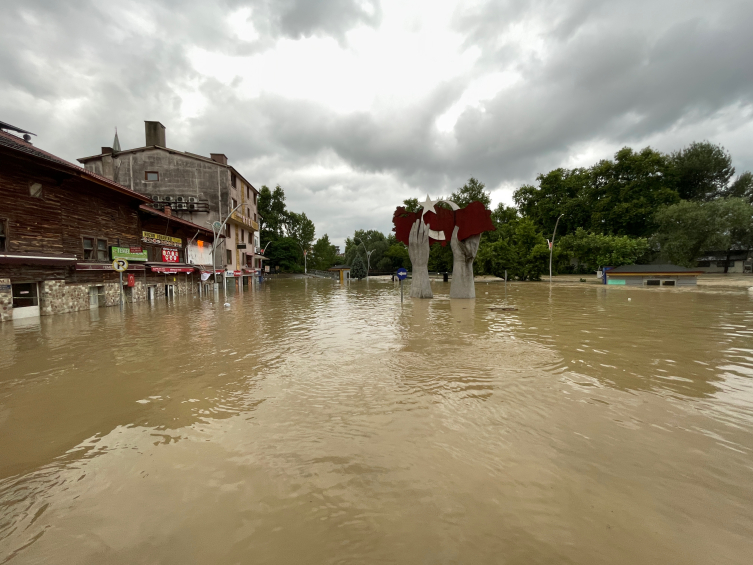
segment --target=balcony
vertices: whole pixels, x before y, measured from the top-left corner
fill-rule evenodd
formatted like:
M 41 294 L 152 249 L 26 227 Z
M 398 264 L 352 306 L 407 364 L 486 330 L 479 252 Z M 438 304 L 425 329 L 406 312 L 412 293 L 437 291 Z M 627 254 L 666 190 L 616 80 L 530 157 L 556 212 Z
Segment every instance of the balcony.
M 251 218 L 242 214 L 236 211 L 231 214 L 230 219 L 239 224 L 242 225 L 248 229 L 255 231 L 259 231 L 259 226 L 257 222 L 252 220 Z

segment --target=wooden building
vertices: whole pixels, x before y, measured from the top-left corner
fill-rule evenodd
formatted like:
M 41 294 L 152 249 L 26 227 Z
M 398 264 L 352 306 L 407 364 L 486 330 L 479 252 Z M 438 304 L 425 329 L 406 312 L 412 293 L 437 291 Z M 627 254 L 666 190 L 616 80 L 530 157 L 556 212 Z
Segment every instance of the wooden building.
M 172 266 L 175 253 L 167 254 L 168 260 L 153 250 L 152 261 L 148 260 L 150 246 L 160 248 L 168 246 L 146 244 L 145 232 L 170 236 L 164 241 L 187 253 L 187 244 L 212 240 L 211 231 L 184 220 L 163 217 L 164 213 L 141 206 L 152 202 L 150 198 L 92 172 L 72 164 L 32 145 L 30 133 L 0 121 L 0 321 L 117 305 L 120 297 L 119 276 L 112 268 L 112 259 L 123 256 L 129 260 L 129 267 L 124 276 L 126 300 L 133 301 L 147 298 L 149 285 L 154 286 L 154 296 L 164 295 L 167 282 L 164 263 L 171 263 L 170 267 L 188 269 L 188 265 Z M 182 283 L 175 277 L 173 289 L 168 286 L 168 292 L 189 292 L 201 276 L 191 265 L 191 273 L 185 272 Z M 186 262 L 178 252 L 177 263 Z

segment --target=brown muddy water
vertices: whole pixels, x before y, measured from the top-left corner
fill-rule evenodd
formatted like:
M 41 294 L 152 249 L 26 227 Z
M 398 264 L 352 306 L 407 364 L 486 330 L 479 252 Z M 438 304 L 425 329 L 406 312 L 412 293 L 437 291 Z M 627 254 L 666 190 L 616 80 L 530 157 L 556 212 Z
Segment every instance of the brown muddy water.
M 260 288 L 230 297 L 228 310 L 212 298 L 184 297 L 129 307 L 123 315 L 115 308 L 43 318 L 37 325 L 0 324 L 0 563 L 151 564 L 591 563 L 753 563 L 753 293 L 742 290 L 613 289 L 595 285 L 549 286 L 543 283 L 479 284 L 476 301 L 449 301 L 449 285 L 435 284 L 435 300 L 401 302 L 393 283 L 366 281 L 342 287 L 327 280 L 266 281 Z M 494 306 L 514 306 L 516 311 L 491 311 Z

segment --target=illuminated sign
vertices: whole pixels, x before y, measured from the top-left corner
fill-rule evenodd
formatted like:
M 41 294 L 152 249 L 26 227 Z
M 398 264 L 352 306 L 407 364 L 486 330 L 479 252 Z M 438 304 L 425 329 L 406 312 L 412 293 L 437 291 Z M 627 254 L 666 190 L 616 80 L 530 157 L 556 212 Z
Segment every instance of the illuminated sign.
M 152 244 L 156 245 L 177 246 L 182 246 L 182 239 L 160 234 L 152 233 L 153 232 L 142 231 L 142 241 Z

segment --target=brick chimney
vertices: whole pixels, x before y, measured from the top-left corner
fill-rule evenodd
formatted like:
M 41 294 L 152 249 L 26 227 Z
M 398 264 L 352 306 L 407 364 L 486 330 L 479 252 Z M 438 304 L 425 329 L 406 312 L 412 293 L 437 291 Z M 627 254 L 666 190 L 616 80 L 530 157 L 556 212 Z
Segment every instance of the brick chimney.
M 157 121 L 145 121 L 145 146 L 152 146 L 156 145 L 162 147 L 166 147 L 165 126 Z
M 220 163 L 220 164 L 227 165 L 228 160 L 227 156 L 223 154 L 213 153 L 209 155 L 213 161 Z

